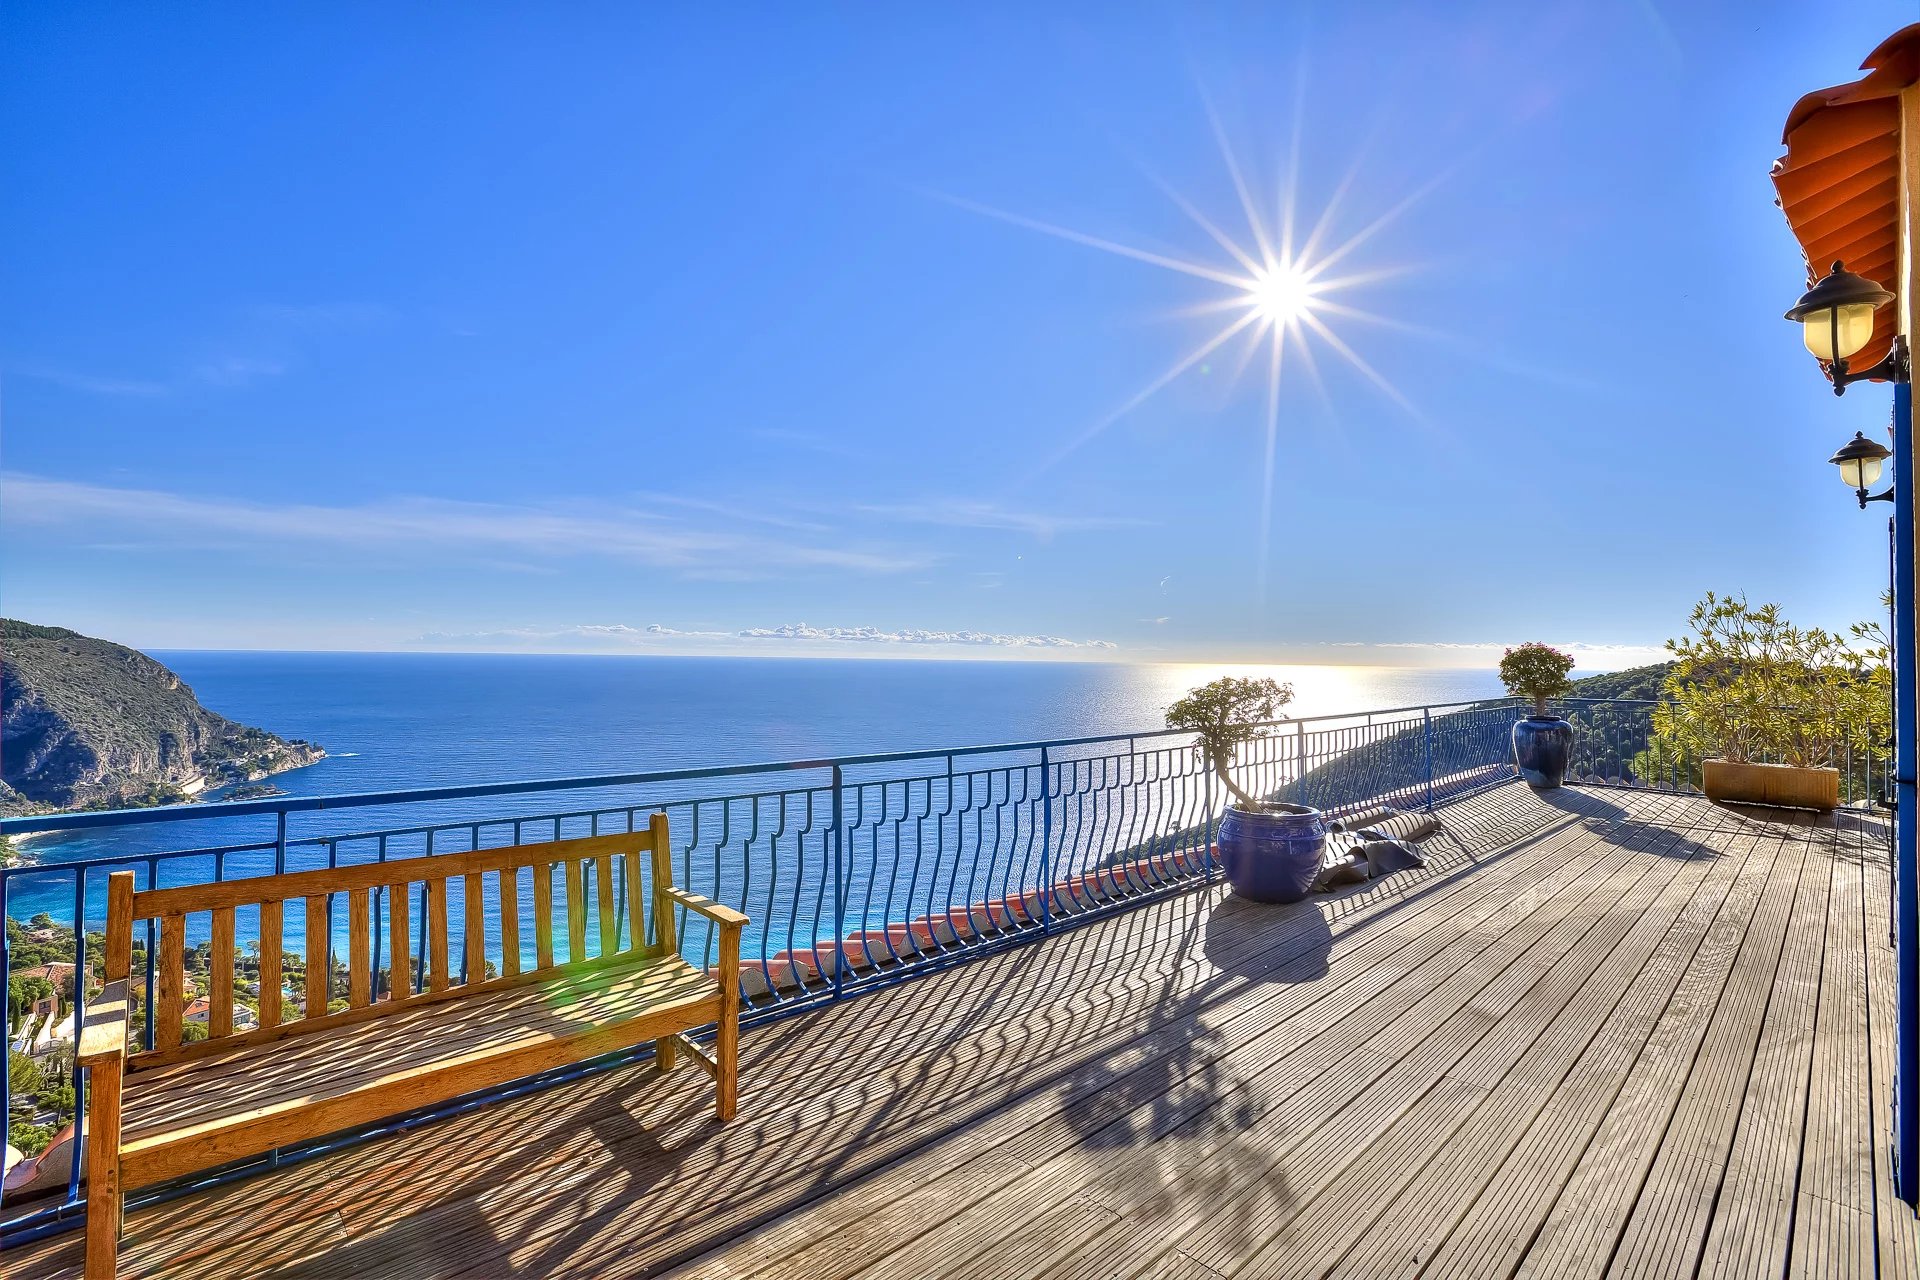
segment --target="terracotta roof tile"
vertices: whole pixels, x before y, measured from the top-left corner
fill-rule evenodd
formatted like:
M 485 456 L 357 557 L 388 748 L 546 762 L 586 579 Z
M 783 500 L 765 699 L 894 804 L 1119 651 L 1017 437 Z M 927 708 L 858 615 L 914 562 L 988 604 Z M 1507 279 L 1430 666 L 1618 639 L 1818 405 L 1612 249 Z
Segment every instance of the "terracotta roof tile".
M 1901 30 L 1877 47 L 1861 65 L 1869 73 L 1856 81 L 1807 94 L 1791 109 L 1782 138 L 1788 153 L 1775 163 L 1772 174 L 1780 205 L 1809 263 L 1809 284 L 1840 260 L 1850 269 L 1898 292 L 1898 187 L 1900 132 L 1899 91 L 1920 80 L 1920 23 Z M 1872 340 L 1850 362 L 1856 370 L 1877 363 L 1891 347 L 1897 322 L 1897 308 L 1887 306 L 1878 315 Z

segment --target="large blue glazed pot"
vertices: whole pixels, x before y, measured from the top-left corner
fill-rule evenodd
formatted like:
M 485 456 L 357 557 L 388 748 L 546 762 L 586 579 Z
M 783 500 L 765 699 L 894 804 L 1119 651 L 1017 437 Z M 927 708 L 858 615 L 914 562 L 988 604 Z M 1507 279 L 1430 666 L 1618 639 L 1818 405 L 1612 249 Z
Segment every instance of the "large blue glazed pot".
M 1222 866 L 1235 895 L 1266 903 L 1292 903 L 1306 898 L 1318 873 L 1327 834 L 1320 811 L 1301 805 L 1275 804 L 1264 810 L 1251 811 L 1229 806 L 1218 827 L 1218 844 Z
M 1556 788 L 1562 784 L 1568 767 L 1573 734 L 1572 727 L 1566 720 L 1557 717 L 1532 715 L 1516 722 L 1512 729 L 1512 740 L 1516 765 L 1521 776 L 1531 787 L 1540 790 Z

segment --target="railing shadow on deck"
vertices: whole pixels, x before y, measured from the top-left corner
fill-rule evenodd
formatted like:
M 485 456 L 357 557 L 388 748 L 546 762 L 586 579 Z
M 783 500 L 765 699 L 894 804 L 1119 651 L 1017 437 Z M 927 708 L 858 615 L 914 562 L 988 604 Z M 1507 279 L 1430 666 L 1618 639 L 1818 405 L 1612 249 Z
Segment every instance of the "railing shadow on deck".
M 1154 733 L 666 773 L 447 788 L 413 793 L 192 806 L 185 810 L 82 815 L 90 829 L 145 832 L 118 857 L 0 870 L 0 893 L 19 908 L 38 877 L 60 879 L 54 906 L 84 934 L 97 922 L 105 872 L 125 865 L 142 869 L 147 885 L 428 854 L 616 829 L 655 809 L 668 809 L 685 838 L 675 856 L 687 885 L 757 915 L 758 954 L 746 964 L 761 984 L 747 992 L 750 1022 L 841 1006 L 841 998 L 958 966 L 1045 982 L 1009 950 L 1066 929 L 1068 957 L 1095 944 L 1067 926 L 1127 916 L 1149 926 L 1212 880 L 1211 827 L 1224 799 L 1181 735 Z M 1294 793 L 1343 812 L 1375 799 L 1436 811 L 1442 828 L 1426 842 L 1435 873 L 1467 869 L 1549 825 L 1573 817 L 1601 823 L 1624 812 L 1584 787 L 1560 805 L 1514 787 L 1505 738 L 1513 707 L 1498 701 L 1287 721 L 1242 761 L 1247 781 L 1265 794 Z M 1018 984 L 980 992 L 967 983 L 974 1004 L 948 1014 L 949 1040 L 1004 1017 Z M 78 1220 L 83 1186 L 76 1172 L 55 1210 L 8 1200 L 41 1230 Z M 682 951 L 696 963 L 710 963 L 711 936 L 682 921 Z M 1362 894 L 1320 899 L 1322 924 L 1336 929 Z M 494 1094 L 503 1106 L 536 1089 L 568 1088 L 565 1073 Z M 204 833 L 197 848 L 182 849 L 155 835 L 183 822 Z M 372 830 L 357 825 L 361 807 L 413 820 Z M 328 964 L 346 944 L 329 901 Z M 942 1069 L 925 1063 L 913 1090 L 936 1088 Z M 51 820 L 0 820 L 0 831 L 41 829 Z M 1455 799 L 1478 795 L 1471 821 L 1456 821 Z M 382 912 L 399 906 L 374 906 L 376 971 Z M 618 894 L 645 891 L 618 880 Z

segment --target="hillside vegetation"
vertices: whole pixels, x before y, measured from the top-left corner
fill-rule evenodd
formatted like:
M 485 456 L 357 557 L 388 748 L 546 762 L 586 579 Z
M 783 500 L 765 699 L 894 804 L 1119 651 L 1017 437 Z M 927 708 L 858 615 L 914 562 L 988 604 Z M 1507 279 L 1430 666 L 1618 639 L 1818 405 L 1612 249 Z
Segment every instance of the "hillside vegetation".
M 62 629 L 0 618 L 0 813 L 164 803 L 189 799 L 204 788 L 251 780 L 311 763 L 325 755 L 321 747 L 239 724 L 202 707 L 191 689 L 170 669 L 134 649 Z

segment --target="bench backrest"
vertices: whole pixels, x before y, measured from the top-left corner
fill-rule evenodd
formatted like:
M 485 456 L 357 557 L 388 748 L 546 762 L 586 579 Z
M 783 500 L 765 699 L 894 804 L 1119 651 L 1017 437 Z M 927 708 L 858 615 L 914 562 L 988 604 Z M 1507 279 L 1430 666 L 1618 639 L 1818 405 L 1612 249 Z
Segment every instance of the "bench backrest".
M 110 875 L 105 960 L 105 980 L 129 979 L 134 929 L 149 920 L 158 921 L 151 1045 L 131 1056 L 130 1066 L 156 1065 L 265 1041 L 563 973 L 678 950 L 674 910 L 664 895 L 673 880 L 666 814 L 654 813 L 646 829 L 624 833 L 138 891 L 131 870 Z M 187 937 L 189 917 L 210 917 L 210 951 L 206 978 L 194 995 L 207 1001 L 204 1039 L 185 1039 L 189 986 Z M 255 1026 L 236 1018 L 236 972 L 236 915 L 256 909 L 259 944 L 253 986 Z M 282 946 L 287 903 L 304 915 L 304 949 L 289 958 Z M 344 963 L 334 953 L 334 913 L 343 901 L 347 933 Z M 290 958 L 305 971 L 290 1002 L 282 994 Z M 460 902 L 463 938 L 450 938 L 450 898 Z M 488 923 L 497 939 L 498 973 L 488 977 Z M 616 889 L 616 863 L 624 864 L 625 912 Z M 345 1007 L 328 1010 L 343 979 Z M 375 962 L 376 935 L 382 944 L 390 965 Z M 643 893 L 642 856 L 652 892 Z M 530 916 L 532 938 L 522 937 Z

